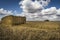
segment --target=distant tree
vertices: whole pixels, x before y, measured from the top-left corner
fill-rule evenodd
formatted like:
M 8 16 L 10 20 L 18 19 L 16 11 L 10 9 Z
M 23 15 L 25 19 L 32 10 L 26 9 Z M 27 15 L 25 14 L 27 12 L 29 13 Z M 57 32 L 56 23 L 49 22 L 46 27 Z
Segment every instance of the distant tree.
M 50 20 L 46 20 L 44 21 L 48 21 Z

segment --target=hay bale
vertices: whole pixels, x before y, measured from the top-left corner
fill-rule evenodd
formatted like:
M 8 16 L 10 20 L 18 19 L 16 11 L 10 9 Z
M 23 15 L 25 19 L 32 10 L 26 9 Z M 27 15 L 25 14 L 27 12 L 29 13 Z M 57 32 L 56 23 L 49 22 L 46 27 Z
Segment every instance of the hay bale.
M 3 23 L 1 24 L 8 25 L 18 25 L 26 23 L 26 17 L 16 16 L 8 15 L 10 16 L 7 16 L 3 18 L 2 18 L 1 22 Z
M 13 25 L 17 25 L 26 23 L 26 18 L 24 17 L 18 16 L 14 16 L 13 19 Z

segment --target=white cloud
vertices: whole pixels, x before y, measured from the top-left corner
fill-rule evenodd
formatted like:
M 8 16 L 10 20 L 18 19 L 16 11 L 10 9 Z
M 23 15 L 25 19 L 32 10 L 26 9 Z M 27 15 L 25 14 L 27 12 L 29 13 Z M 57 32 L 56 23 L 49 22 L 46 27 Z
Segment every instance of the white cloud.
M 48 8 L 41 11 L 41 12 L 43 16 L 44 14 L 43 19 L 53 20 L 57 18 L 56 13 L 57 15 L 57 8 L 55 7 L 50 7 L 52 8 Z
M 43 16 L 41 12 L 42 10 L 44 10 L 44 7 L 47 6 L 50 1 L 50 0 L 35 0 L 34 2 L 32 0 L 24 0 L 19 3 L 19 5 L 22 5 L 20 6 L 23 10 L 22 14 L 20 14 L 20 17 L 21 15 L 26 16 L 27 20 L 33 20 L 34 21 L 34 20 L 43 20 Z M 19 15 L 19 14 L 18 15 Z
M 58 9 L 55 7 L 50 7 L 52 8 L 48 8 L 41 11 L 42 14 L 46 16 L 43 16 L 44 18 L 49 20 L 58 21 L 60 20 L 60 9 Z
M 23 9 L 24 12 L 33 13 L 40 11 L 43 9 L 44 9 L 45 5 L 46 7 L 50 1 L 51 0 L 45 0 L 47 1 L 41 0 L 35 0 L 35 2 L 34 2 L 31 0 L 24 0 L 22 1 L 18 4 L 23 6 L 19 6 Z
M 6 16 L 9 15 L 13 15 L 13 12 L 9 10 L 6 10 L 2 8 L 0 8 L 0 21 L 1 19 L 1 18 Z
M 57 12 L 57 8 L 55 7 L 50 7 L 52 8 L 48 8 L 41 11 L 41 12 L 43 15 L 46 14 L 56 14 Z
M 37 21 L 47 20 L 47 19 L 51 21 L 59 21 L 60 19 L 60 7 L 58 10 L 56 7 L 52 7 L 45 9 L 44 7 L 48 6 L 48 5 L 50 1 L 51 0 L 36 0 L 34 1 L 30 0 L 24 0 L 20 2 L 19 5 L 22 5 L 20 6 L 23 10 L 22 14 L 19 15 L 22 16 L 26 16 L 27 20 L 30 21 L 35 21 L 39 20 Z
M 32 13 L 25 13 L 25 12 L 19 15 L 21 16 L 24 15 L 22 16 L 26 16 L 28 22 L 29 21 L 40 21 L 47 20 L 47 19 L 51 21 L 59 21 L 60 19 L 60 14 L 59 16 L 60 12 L 60 9 L 57 9 L 56 7 L 53 7 L 45 9 L 40 12 Z
M 6 10 L 5 11 L 2 7 L 0 10 L 0 15 L 9 15 L 13 14 L 12 11 Z
M 60 15 L 60 7 L 57 11 L 57 15 Z

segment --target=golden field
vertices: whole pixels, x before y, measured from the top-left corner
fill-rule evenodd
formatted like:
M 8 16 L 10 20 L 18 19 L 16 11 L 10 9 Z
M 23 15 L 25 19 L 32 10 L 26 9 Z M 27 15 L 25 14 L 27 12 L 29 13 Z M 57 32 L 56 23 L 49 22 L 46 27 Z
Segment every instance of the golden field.
M 32 22 L 27 22 L 24 24 L 11 26 L 7 26 L 2 24 L 0 24 L 0 40 L 60 40 L 60 22 L 57 21 L 53 22 L 52 21 L 48 22 L 34 21 L 30 21 Z

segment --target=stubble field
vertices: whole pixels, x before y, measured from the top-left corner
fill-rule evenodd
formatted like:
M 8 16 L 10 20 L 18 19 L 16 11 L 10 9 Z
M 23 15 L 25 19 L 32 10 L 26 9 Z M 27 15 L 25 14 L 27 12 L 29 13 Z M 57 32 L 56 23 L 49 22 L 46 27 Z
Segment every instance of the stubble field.
M 6 26 L 2 24 L 0 24 L 0 40 L 60 40 L 60 22 L 44 22 L 34 21 L 36 22 L 30 21 L 32 22 L 26 22 L 26 24 L 17 25 L 11 26 Z

